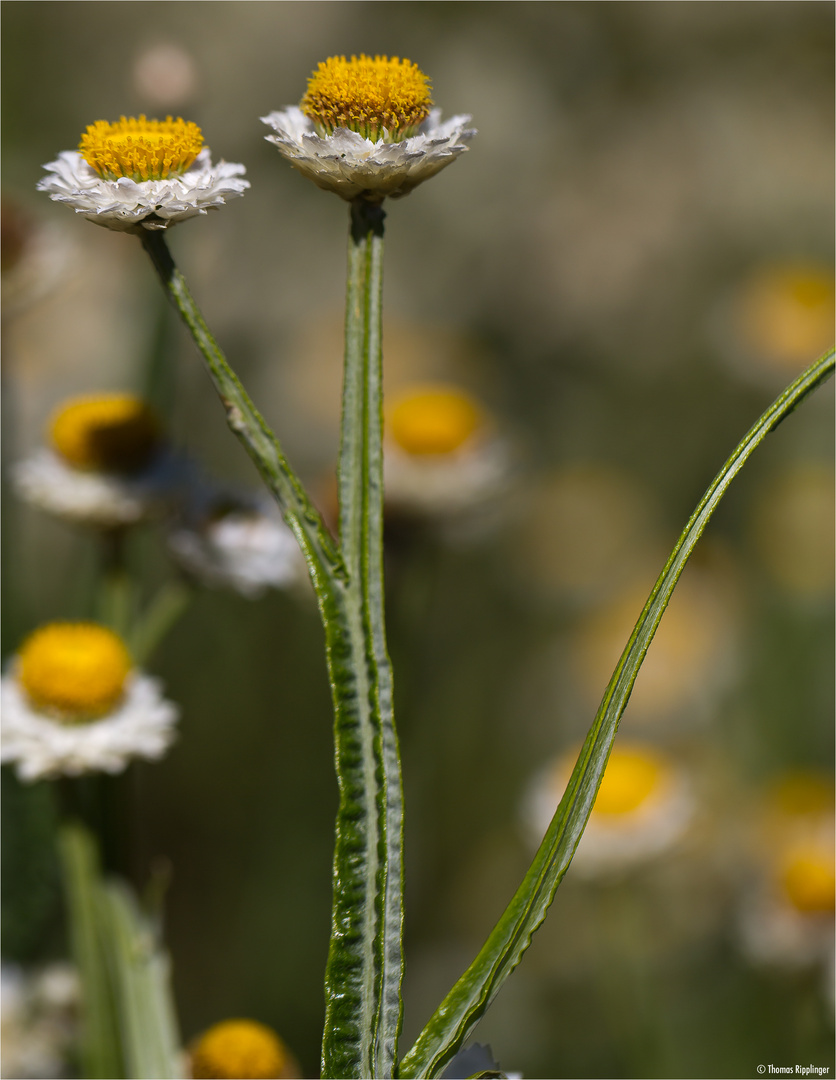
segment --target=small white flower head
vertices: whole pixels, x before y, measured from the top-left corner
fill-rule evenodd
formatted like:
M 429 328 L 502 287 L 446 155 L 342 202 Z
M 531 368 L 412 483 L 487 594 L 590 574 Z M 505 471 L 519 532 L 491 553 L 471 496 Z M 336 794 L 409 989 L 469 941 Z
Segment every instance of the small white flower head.
M 176 560 L 189 574 L 209 585 L 230 588 L 249 598 L 257 598 L 270 588 L 285 588 L 300 581 L 304 574 L 304 562 L 296 539 L 273 502 L 208 489 L 195 495 L 185 520 L 169 535 L 169 547 Z
M 3 719 L 0 735 L 0 762 L 15 763 L 20 780 L 27 781 L 98 771 L 120 773 L 132 758 L 157 759 L 163 755 L 174 739 L 178 708 L 163 699 L 158 681 L 135 670 L 123 641 L 109 629 L 94 623 L 55 623 L 39 628 L 25 640 L 0 683 Z
M 673 762 L 657 748 L 638 743 L 623 743 L 613 748 L 585 831 L 573 858 L 572 868 L 576 875 L 590 879 L 616 876 L 669 850 L 680 840 L 693 817 L 694 803 L 686 778 Z M 561 756 L 536 777 L 526 797 L 523 810 L 525 824 L 533 841 L 540 842 L 559 804 L 577 757 L 575 753 Z
M 162 512 L 183 482 L 185 466 L 165 444 L 159 422 L 151 409 L 142 399 L 128 393 L 111 393 L 70 398 L 54 410 L 47 427 L 49 445 L 36 450 L 33 455 L 11 467 L 12 479 L 18 494 L 33 505 L 73 522 L 103 528 L 113 528 L 135 524 Z
M 757 847 L 757 865 L 743 892 L 738 919 L 739 941 L 743 953 L 755 964 L 786 969 L 796 969 L 832 961 L 834 945 L 834 911 L 836 907 L 836 863 L 834 856 L 833 791 L 830 785 L 817 776 L 799 773 L 784 778 L 768 796 L 757 823 L 761 833 Z
M 97 224 L 119 231 L 158 230 L 225 205 L 226 200 L 243 194 L 250 185 L 243 177 L 245 166 L 222 161 L 213 165 L 199 126 L 181 119 L 149 120 L 142 114 L 138 119 L 123 117 L 117 122 L 98 121 L 88 127 L 76 151 L 61 152 L 56 160 L 44 166 L 50 175 L 39 181 L 37 188 Z
M 428 79 L 415 64 L 405 59 L 362 55 L 348 60 L 343 56 L 329 58 L 311 75 L 305 96 L 298 107 L 288 107 L 261 118 L 276 134 L 266 136 L 296 168 L 320 187 L 350 200 L 360 197 L 372 202 L 402 196 L 455 160 L 465 150 L 475 131 L 466 127 L 471 118 L 462 114 L 442 123 L 440 110 L 432 108 Z
M 432 516 L 470 509 L 489 500 L 498 494 L 509 473 L 508 448 L 497 438 L 487 413 L 472 397 L 457 387 L 440 384 L 427 384 L 410 388 L 394 396 L 387 406 L 384 436 L 384 475 L 387 506 Z

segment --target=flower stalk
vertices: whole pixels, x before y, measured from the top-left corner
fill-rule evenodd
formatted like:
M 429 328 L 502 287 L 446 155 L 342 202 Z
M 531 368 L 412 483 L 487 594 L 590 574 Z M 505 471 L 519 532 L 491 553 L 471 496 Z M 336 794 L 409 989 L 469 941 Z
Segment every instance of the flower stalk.
M 349 241 L 342 427 L 339 469 L 340 545 L 349 575 L 343 597 L 348 615 L 352 690 L 342 698 L 334 696 L 336 749 L 340 796 L 336 828 L 332 930 L 326 973 L 326 1015 L 322 1055 L 323 1077 L 392 1076 L 401 1021 L 402 937 L 402 792 L 398 746 L 393 715 L 391 668 L 385 643 L 383 564 L 382 357 L 381 320 L 384 213 L 380 207 L 357 198 L 352 204 Z

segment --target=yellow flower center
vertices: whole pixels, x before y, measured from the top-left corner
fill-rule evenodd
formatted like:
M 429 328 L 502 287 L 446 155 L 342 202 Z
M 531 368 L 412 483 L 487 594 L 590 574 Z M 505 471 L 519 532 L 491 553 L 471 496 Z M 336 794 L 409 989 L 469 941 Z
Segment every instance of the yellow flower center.
M 373 141 L 397 142 L 411 136 L 428 114 L 432 104 L 428 79 L 413 62 L 396 57 L 376 56 L 372 58 L 362 54 L 347 61 L 344 56 L 334 57 L 319 63 L 317 70 L 310 76 L 306 93 L 300 104 L 303 113 L 313 121 L 323 134 L 332 134 L 336 128 L 348 128 Z
M 463 392 L 440 387 L 427 387 L 404 396 L 394 404 L 389 413 L 389 431 L 394 442 L 408 453 L 416 455 L 443 455 L 455 452 L 482 426 L 484 418 L 478 406 Z
M 836 868 L 832 851 L 811 846 L 796 851 L 791 855 L 783 869 L 782 882 L 785 892 L 791 903 L 797 910 L 807 913 L 832 913 L 836 907 Z
M 202 132 L 196 124 L 168 116 L 165 121 L 149 120 L 143 114 L 137 119 L 122 116 L 118 122 L 97 121 L 87 127 L 79 145 L 82 158 L 103 178 L 109 180 L 127 177 L 135 181 L 158 180 L 183 173 L 194 161 L 203 146 Z
M 131 659 L 121 639 L 110 630 L 93 623 L 65 623 L 55 622 L 38 629 L 25 640 L 17 655 L 19 682 L 36 708 L 58 715 L 66 723 L 81 723 L 104 715 L 116 705 L 122 696 L 125 682 L 131 668 Z
M 629 814 L 639 808 L 661 785 L 667 768 L 663 761 L 654 753 L 645 749 L 626 748 L 612 750 L 594 806 L 594 813 L 616 816 Z
M 150 407 L 140 399 L 130 394 L 116 393 L 103 395 L 79 397 L 63 404 L 52 416 L 49 426 L 52 444 L 61 457 L 76 468 L 95 471 L 130 472 L 140 469 L 150 461 L 160 444 L 159 425 Z
M 276 1080 L 285 1074 L 290 1058 L 287 1048 L 275 1033 L 265 1025 L 249 1020 L 229 1020 L 213 1026 L 198 1039 L 191 1049 L 191 1074 L 194 1080 Z

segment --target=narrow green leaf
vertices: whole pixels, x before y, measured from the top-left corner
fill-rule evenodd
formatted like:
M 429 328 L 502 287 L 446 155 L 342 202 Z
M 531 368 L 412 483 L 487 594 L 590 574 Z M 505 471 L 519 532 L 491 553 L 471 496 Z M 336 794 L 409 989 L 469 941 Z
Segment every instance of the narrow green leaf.
M 133 1080 L 176 1080 L 182 1070 L 179 1063 L 180 1042 L 170 982 L 170 963 L 151 922 L 142 914 L 132 893 L 121 881 L 109 881 L 98 890 L 99 931 L 114 986 L 127 1074 Z
M 325 979 L 326 1015 L 322 1055 L 323 1077 L 391 1077 L 401 1020 L 402 936 L 402 799 L 399 756 L 392 709 L 392 674 L 385 642 L 382 566 L 382 505 L 381 312 L 383 233 L 383 210 L 358 200 L 352 207 L 346 316 L 346 350 L 339 477 L 341 550 L 349 576 L 341 595 L 346 619 L 338 637 L 328 626 L 330 678 L 334 689 L 336 759 L 340 798 L 336 825 L 332 933 Z
M 110 1080 L 127 1076 L 120 1048 L 120 1032 L 115 999 L 99 931 L 99 915 L 98 904 L 100 881 L 99 859 L 93 839 L 80 824 L 64 824 L 59 833 L 59 849 L 63 870 L 67 902 L 72 953 L 79 973 L 82 995 L 81 1041 L 80 1049 L 83 1075 L 91 1080 Z
M 522 956 L 542 922 L 564 876 L 589 818 L 620 721 L 642 663 L 676 584 L 698 540 L 729 485 L 756 447 L 805 397 L 833 373 L 835 350 L 830 350 L 787 388 L 749 431 L 718 474 L 689 521 L 651 593 L 613 675 L 552 822 L 526 876 L 478 956 L 448 994 L 397 1069 L 399 1078 L 437 1077 L 467 1037 Z

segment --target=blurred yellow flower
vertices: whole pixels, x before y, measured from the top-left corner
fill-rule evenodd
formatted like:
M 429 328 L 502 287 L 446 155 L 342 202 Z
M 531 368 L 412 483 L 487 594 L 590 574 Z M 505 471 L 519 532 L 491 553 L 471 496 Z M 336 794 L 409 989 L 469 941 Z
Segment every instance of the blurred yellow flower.
M 248 1019 L 236 1019 L 222 1022 L 209 1029 L 194 1042 L 190 1050 L 192 1080 L 288 1080 L 299 1075 L 299 1068 L 282 1040 L 266 1025 Z
M 795 772 L 780 778 L 756 805 L 748 857 L 750 876 L 743 881 L 738 917 L 739 942 L 745 955 L 755 963 L 788 968 L 827 964 L 832 960 L 834 944 L 833 916 L 836 905 L 836 866 L 834 862 L 834 791 L 831 779 L 813 773 Z
M 680 840 L 693 817 L 694 803 L 686 776 L 673 760 L 659 748 L 636 742 L 617 742 L 611 753 L 588 824 L 573 858 L 572 866 L 578 875 L 591 878 L 617 875 L 670 849 Z M 577 758 L 577 750 L 558 758 L 536 777 L 526 794 L 523 811 L 531 838 L 539 842 L 554 815 Z
M 131 662 L 127 649 L 119 637 L 105 627 L 89 623 L 52 623 L 30 634 L 18 651 L 18 675 L 21 685 L 35 706 L 72 722 L 83 722 L 109 712 L 121 698 Z
M 148 404 L 134 395 L 122 393 L 80 396 L 65 402 L 54 412 L 49 422 L 51 441 L 54 448 L 70 465 L 83 469 L 129 473 L 146 466 L 161 446 L 161 430 L 155 415 Z
M 836 313 L 836 291 L 832 266 L 811 261 L 770 262 L 758 266 L 740 283 L 728 302 L 722 330 L 730 339 L 725 345 L 730 358 L 740 370 L 774 376 L 781 382 L 799 373 L 833 344 Z
M 384 433 L 384 465 L 385 493 L 388 506 L 432 516 L 472 508 L 496 495 L 507 478 L 509 467 L 507 447 L 495 434 L 491 420 L 481 405 L 459 387 L 439 383 L 411 386 L 393 394 L 387 406 Z
M 0 683 L 4 724 L 0 730 L 0 761 L 15 763 L 20 779 L 27 781 L 62 775 L 77 775 L 91 771 L 120 772 L 134 756 L 154 760 L 164 753 L 174 739 L 177 708 L 163 699 L 158 681 L 134 669 L 125 644 L 112 631 L 96 623 L 55 623 L 37 629 L 21 646 Z
M 190 465 L 167 446 L 155 414 L 143 400 L 127 393 L 106 393 L 69 399 L 55 409 L 48 423 L 49 446 L 40 447 L 28 457 L 12 466 L 11 475 L 18 495 L 39 508 L 76 523 L 102 528 L 114 528 L 134 524 L 162 513 L 189 479 Z

